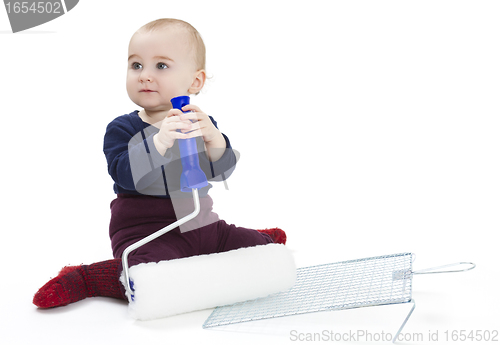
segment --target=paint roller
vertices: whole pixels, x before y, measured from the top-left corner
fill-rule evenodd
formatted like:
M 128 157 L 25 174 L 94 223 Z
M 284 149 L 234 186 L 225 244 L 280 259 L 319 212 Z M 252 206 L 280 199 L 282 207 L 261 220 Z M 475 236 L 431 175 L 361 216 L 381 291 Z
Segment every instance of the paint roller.
M 128 263 L 128 255 L 136 249 L 196 217 L 200 210 L 198 189 L 208 185 L 206 177 L 200 166 L 195 138 L 178 140 L 183 171 L 181 175 L 181 192 L 192 192 L 194 208 L 193 212 L 162 229 L 127 247 L 122 254 L 123 271 L 121 277 L 129 302 L 129 312 L 135 319 L 148 320 L 235 303 L 267 296 L 271 294 L 287 290 L 292 287 L 296 279 L 296 269 L 292 254 L 283 244 L 271 244 L 249 247 L 223 252 L 158 262 L 142 263 L 129 268 Z M 189 96 L 181 96 L 171 99 L 173 108 L 181 109 L 190 102 Z

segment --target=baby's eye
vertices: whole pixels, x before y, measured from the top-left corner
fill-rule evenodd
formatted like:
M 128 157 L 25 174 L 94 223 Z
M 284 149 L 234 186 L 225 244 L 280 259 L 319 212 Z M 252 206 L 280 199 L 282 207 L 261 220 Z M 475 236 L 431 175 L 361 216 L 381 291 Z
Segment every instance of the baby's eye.
M 136 62 L 132 63 L 131 67 L 133 68 L 131 69 L 139 69 L 143 66 L 139 63 Z
M 161 62 L 157 64 L 157 68 L 160 69 L 166 69 L 169 67 L 164 63 Z

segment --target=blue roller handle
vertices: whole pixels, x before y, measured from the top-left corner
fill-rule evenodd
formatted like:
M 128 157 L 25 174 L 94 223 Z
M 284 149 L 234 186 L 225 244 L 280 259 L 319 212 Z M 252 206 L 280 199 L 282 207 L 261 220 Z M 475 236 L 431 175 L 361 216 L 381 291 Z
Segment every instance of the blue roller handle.
M 209 185 L 205 173 L 200 169 L 197 148 L 196 142 L 196 138 L 191 138 L 189 139 L 180 139 L 178 140 L 183 171 L 181 177 L 180 183 L 182 192 L 191 192 L 192 189 L 199 189 Z M 181 96 L 170 99 L 173 108 L 181 110 L 184 106 L 189 104 L 190 100 L 189 96 Z

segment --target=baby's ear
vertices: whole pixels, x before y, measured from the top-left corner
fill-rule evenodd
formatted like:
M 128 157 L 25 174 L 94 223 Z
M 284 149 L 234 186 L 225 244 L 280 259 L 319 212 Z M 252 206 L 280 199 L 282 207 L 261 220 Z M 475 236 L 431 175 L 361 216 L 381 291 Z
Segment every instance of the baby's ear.
M 187 91 L 191 94 L 197 94 L 200 92 L 204 85 L 206 80 L 206 72 L 203 70 L 197 70 L 199 71 L 195 72 L 193 82 L 191 86 Z

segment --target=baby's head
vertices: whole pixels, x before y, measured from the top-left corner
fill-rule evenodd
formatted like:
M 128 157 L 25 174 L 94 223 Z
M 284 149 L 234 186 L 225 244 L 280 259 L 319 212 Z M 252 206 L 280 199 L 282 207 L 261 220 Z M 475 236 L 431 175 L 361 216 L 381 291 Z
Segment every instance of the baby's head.
M 129 56 L 127 74 L 127 91 L 131 100 L 147 110 L 158 111 L 171 109 L 170 99 L 179 96 L 200 93 L 206 79 L 205 66 L 205 47 L 202 39 L 197 30 L 187 23 L 176 19 L 159 19 L 143 26 L 132 36 L 129 46 Z

